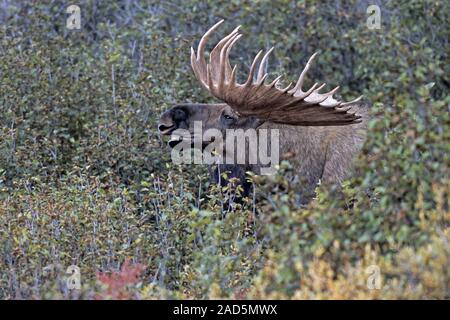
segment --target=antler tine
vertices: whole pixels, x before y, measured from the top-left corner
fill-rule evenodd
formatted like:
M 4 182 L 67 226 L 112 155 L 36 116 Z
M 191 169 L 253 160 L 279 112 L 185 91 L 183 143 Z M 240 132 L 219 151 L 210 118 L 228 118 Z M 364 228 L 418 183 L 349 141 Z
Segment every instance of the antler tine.
M 260 50 L 255 57 L 252 63 L 247 80 L 244 85 L 244 86 L 248 86 L 253 83 L 253 79 L 256 67 L 260 59 L 261 55 L 263 52 L 264 51 Z
M 337 107 L 341 102 L 333 98 L 333 95 L 338 91 L 340 87 L 338 85 L 337 87 L 330 91 L 326 93 L 323 94 L 327 96 L 327 98 L 319 104 L 323 107 L 328 107 L 332 108 L 333 107 Z
M 338 106 L 341 102 L 333 98 L 334 92 L 335 94 L 340 87 L 341 86 L 338 86 L 326 93 L 323 94 L 327 96 L 327 97 L 324 101 L 320 103 L 321 106 L 328 107 L 334 107 Z
M 230 65 L 229 58 L 229 56 L 231 49 L 234 45 L 242 36 L 242 34 L 238 34 L 231 42 L 228 46 L 226 52 L 226 54 L 225 58 L 227 62 L 228 65 Z M 232 78 L 230 74 L 230 78 L 229 82 L 232 83 L 236 82 L 235 81 L 235 78 L 231 79 Z M 234 68 L 235 71 L 236 67 L 236 65 Z M 231 66 L 230 67 L 231 69 Z M 234 75 L 235 77 L 235 74 Z
M 230 85 L 234 85 L 236 81 L 236 79 L 235 81 L 236 75 L 237 65 L 235 65 L 232 70 L 230 78 Z
M 360 101 L 363 97 L 363 95 L 362 95 L 357 98 L 349 102 L 343 103 L 340 104 L 340 107 L 342 107 L 353 104 Z
M 210 56 L 211 55 L 213 55 L 217 52 L 215 51 L 220 51 L 226 44 L 229 40 L 231 38 L 236 35 L 241 26 L 239 24 L 233 31 L 218 42 L 218 43 L 211 52 Z
M 318 52 L 315 52 L 310 58 L 302 71 L 294 88 L 287 93 L 294 94 L 294 98 L 296 95 L 296 93 L 302 93 L 303 95 L 302 87 L 306 74 L 310 67 L 314 59 L 318 54 Z M 308 92 L 310 91 L 309 89 Z
M 284 75 L 280 75 L 274 79 L 268 86 L 269 87 L 275 87 L 278 83 L 279 81 L 283 76 Z
M 268 75 L 266 72 L 257 83 L 258 86 L 260 86 L 264 83 L 265 79 L 269 76 Z
M 321 84 L 318 88 L 313 91 L 313 93 L 319 94 L 319 91 L 326 86 L 326 83 L 322 83 L 324 84 Z
M 328 97 L 326 93 L 324 94 L 319 93 L 319 92 L 326 84 L 324 83 L 321 85 L 316 89 L 309 95 L 304 98 L 304 102 L 305 101 L 312 104 L 319 104 L 327 99 Z
M 274 49 L 274 47 L 270 48 L 263 57 L 260 64 L 258 69 L 257 80 L 258 84 L 259 82 L 260 84 L 263 77 L 266 73 L 265 72 L 267 65 L 268 58 L 270 54 Z
M 204 50 L 206 46 L 206 42 L 207 42 L 210 36 L 224 21 L 224 19 L 222 19 L 210 28 L 202 37 L 199 43 L 197 51 L 197 60 L 198 62 L 203 61 L 206 69 L 206 62 L 204 58 Z
M 240 26 L 236 27 L 232 32 L 222 39 L 219 42 L 210 53 L 209 63 L 212 65 L 212 74 L 216 77 L 220 73 L 218 72 L 221 67 L 221 53 L 226 46 L 228 45 L 229 41 L 235 37 L 240 27 Z M 225 65 L 227 74 L 228 74 L 228 76 L 231 71 L 231 67 L 229 64 Z
M 323 94 L 328 96 L 326 97 L 332 96 L 335 92 L 336 94 L 337 90 L 341 87 L 340 86 L 336 86 L 335 88 L 326 93 Z
M 293 93 L 295 97 L 299 99 L 303 99 L 304 97 L 309 96 L 312 92 L 316 90 L 316 89 L 319 84 L 317 82 L 312 85 L 310 89 L 309 89 L 303 94 L 299 96 L 295 96 L 295 92 Z M 292 94 L 292 90 L 289 92 L 288 93 Z
M 280 90 L 284 93 L 288 91 L 291 87 L 292 86 L 292 82 L 290 82 L 285 88 L 281 89 Z
M 210 91 L 214 94 L 214 86 L 211 71 L 211 67 L 208 63 L 206 66 L 207 78 L 207 85 Z
M 205 79 L 205 75 L 208 75 L 207 68 L 207 64 L 204 55 L 204 51 L 206 46 L 206 42 L 207 42 L 210 36 L 224 21 L 224 18 L 210 28 L 202 37 L 198 45 L 196 54 L 192 46 L 191 49 L 191 65 L 193 69 L 194 73 L 204 87 L 208 90 L 208 79 Z
M 228 57 L 229 52 L 229 48 L 235 39 L 240 36 L 239 34 L 235 34 L 231 37 L 230 37 L 220 50 L 220 59 L 219 64 L 220 68 L 219 75 L 219 79 L 218 88 L 219 92 L 223 92 L 223 88 L 225 80 L 230 77 L 231 69 L 231 68 Z

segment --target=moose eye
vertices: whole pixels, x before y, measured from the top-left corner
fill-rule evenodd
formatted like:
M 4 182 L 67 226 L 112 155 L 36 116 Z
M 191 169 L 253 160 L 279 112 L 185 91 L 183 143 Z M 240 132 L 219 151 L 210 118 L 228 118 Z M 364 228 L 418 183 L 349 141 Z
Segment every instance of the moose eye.
M 231 121 L 235 120 L 232 116 L 225 114 L 223 114 L 222 117 L 227 121 Z

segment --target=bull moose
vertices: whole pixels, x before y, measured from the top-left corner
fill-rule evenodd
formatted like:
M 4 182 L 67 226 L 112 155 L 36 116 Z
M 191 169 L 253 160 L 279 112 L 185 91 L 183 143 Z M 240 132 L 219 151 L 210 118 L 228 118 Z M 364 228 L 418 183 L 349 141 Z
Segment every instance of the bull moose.
M 319 180 L 323 183 L 341 183 L 348 175 L 351 170 L 353 157 L 360 151 L 365 138 L 368 116 L 367 107 L 360 102 L 362 96 L 350 102 L 342 102 L 333 97 L 339 86 L 326 93 L 319 92 L 325 85 L 314 84 L 311 88 L 303 91 L 305 76 L 317 54 L 312 55 L 299 77 L 295 85 L 290 84 L 284 88 L 280 87 L 280 76 L 266 84 L 268 59 L 273 47 L 264 54 L 261 50 L 253 60 L 246 82 L 239 84 L 236 79 L 237 66 L 232 68 L 229 61 L 229 54 L 232 47 L 241 37 L 238 27 L 218 42 L 210 53 L 209 62 L 205 61 L 205 47 L 209 38 L 224 20 L 221 20 L 208 30 L 200 40 L 197 52 L 191 47 L 191 65 L 195 75 L 202 86 L 223 103 L 206 104 L 202 103 L 184 103 L 175 105 L 161 115 L 158 125 L 159 132 L 163 135 L 170 135 L 179 129 L 188 130 L 194 140 L 199 138 L 193 132 L 193 122 L 200 121 L 205 129 L 214 128 L 226 136 L 228 129 L 279 130 L 279 146 L 277 146 L 282 158 L 289 158 L 297 177 L 301 180 L 305 190 L 313 191 Z M 236 164 L 222 163 L 215 167 L 215 173 L 229 171 L 229 177 L 238 177 L 248 191 L 245 174 L 248 170 L 260 175 L 261 163 L 242 163 Z M 180 138 L 169 140 L 169 146 L 174 147 L 180 142 Z

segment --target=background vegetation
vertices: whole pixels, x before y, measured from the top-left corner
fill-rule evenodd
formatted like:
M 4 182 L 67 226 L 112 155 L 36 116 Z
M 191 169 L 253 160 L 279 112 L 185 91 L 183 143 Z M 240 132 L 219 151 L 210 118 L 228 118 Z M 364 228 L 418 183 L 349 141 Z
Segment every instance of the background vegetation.
M 285 299 L 384 298 L 450 298 L 450 230 L 448 166 L 450 150 L 449 117 L 450 105 L 449 86 L 449 2 L 425 0 L 401 1 L 298 1 L 234 0 L 224 3 L 216 1 L 75 1 L 81 8 L 82 30 L 67 30 L 66 1 L 5 1 L 0 7 L 0 299 L 109 298 L 281 298 Z M 309 79 L 326 81 L 331 86 L 339 84 L 346 101 L 363 94 L 373 114 L 368 137 L 353 178 L 345 183 L 343 191 L 317 189 L 317 198 L 307 207 L 298 206 L 295 189 L 288 184 L 289 163 L 284 163 L 274 177 L 253 177 L 256 193 L 241 204 L 234 203 L 235 189 L 210 185 L 204 166 L 172 166 L 168 148 L 156 131 L 157 116 L 177 101 L 213 102 L 195 80 L 189 66 L 189 48 L 210 25 L 225 17 L 225 30 L 242 23 L 245 35 L 231 59 L 246 67 L 258 49 L 276 45 L 271 71 L 296 76 L 312 52 L 321 51 Z M 374 2 L 381 7 L 381 30 L 366 28 L 367 7 Z M 81 290 L 68 290 L 66 269 L 75 264 L 81 269 Z M 379 268 L 382 278 L 381 289 L 371 290 L 366 287 L 372 264 Z

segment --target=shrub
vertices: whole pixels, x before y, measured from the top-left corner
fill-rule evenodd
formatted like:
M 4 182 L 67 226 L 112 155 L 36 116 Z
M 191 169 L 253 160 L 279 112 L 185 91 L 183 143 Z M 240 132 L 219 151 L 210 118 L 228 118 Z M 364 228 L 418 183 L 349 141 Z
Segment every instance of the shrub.
M 69 299 L 114 298 L 154 299 L 159 298 L 232 298 L 335 299 L 414 298 L 441 299 L 450 297 L 450 231 L 448 162 L 449 158 L 448 32 L 449 4 L 445 1 L 402 1 L 381 4 L 382 30 L 369 30 L 366 25 L 368 1 L 337 1 L 312 5 L 303 1 L 233 1 L 226 3 L 195 1 L 146 1 L 86 2 L 81 5 L 83 28 L 73 31 L 65 29 L 65 4 L 57 2 L 5 3 L 0 26 L 0 209 L 0 298 Z M 210 183 L 204 167 L 172 165 L 168 149 L 155 129 L 158 115 L 176 101 L 214 101 L 199 87 L 189 67 L 189 48 L 201 32 L 221 18 L 228 18 L 227 27 L 239 20 L 247 34 L 236 59 L 248 63 L 258 48 L 276 44 L 273 71 L 300 70 L 309 56 L 320 48 L 321 54 L 309 78 L 321 80 L 330 79 L 342 85 L 342 94 L 349 99 L 364 93 L 372 114 L 366 145 L 356 162 L 355 174 L 339 188 L 318 187 L 315 200 L 307 206 L 298 205 L 296 187 L 289 184 L 290 165 L 284 162 L 274 177 L 251 177 L 256 193 L 239 203 L 234 200 L 240 191 L 228 186 L 222 188 Z M 72 264 L 80 267 L 82 285 L 80 290 L 68 290 L 66 270 Z M 380 270 L 381 289 L 368 289 L 371 270 Z

